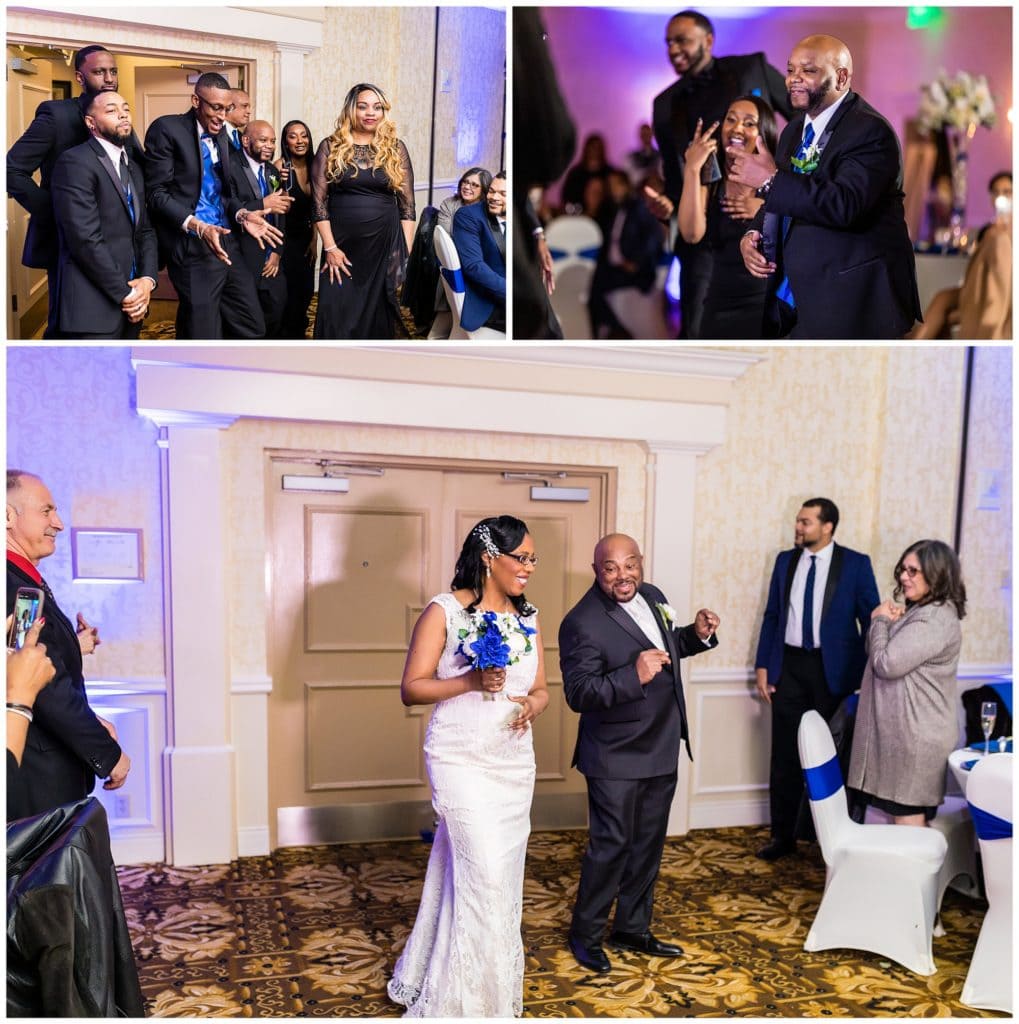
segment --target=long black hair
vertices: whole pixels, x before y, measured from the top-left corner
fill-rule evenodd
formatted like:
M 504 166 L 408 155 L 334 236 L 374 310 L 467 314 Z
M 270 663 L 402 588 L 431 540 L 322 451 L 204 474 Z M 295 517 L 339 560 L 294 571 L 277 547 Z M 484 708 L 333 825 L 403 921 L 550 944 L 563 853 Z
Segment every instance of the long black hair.
M 304 128 L 308 136 L 308 147 L 304 159 L 306 169 L 310 174 L 312 162 L 314 155 L 314 146 L 312 134 L 306 123 L 298 119 L 294 119 L 287 122 L 284 126 L 281 133 L 280 148 L 282 159 L 291 161 L 291 163 L 300 162 L 289 149 L 286 138 L 288 129 L 296 124 Z
M 529 532 L 525 522 L 513 516 L 504 515 L 480 520 L 468 533 L 456 563 L 451 589 L 469 589 L 476 595 L 476 599 L 466 608 L 469 613 L 475 610 L 483 593 L 486 567 L 481 556 L 487 553 L 481 529 L 486 528 L 492 542 L 501 553 L 512 552 Z M 508 595 L 518 615 L 523 616 L 533 614 L 535 610 L 523 594 L 516 596 Z

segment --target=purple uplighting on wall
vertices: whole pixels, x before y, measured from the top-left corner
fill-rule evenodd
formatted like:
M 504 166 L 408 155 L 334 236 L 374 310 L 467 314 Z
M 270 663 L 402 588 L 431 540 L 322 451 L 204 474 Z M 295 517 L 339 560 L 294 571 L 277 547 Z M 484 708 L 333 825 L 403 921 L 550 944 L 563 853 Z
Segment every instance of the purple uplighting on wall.
M 921 85 L 934 79 L 941 70 L 986 75 L 997 106 L 997 125 L 992 129 L 978 129 L 971 148 L 968 221 L 976 225 L 992 219 L 994 214 L 985 185 L 994 172 L 1012 167 L 1012 127 L 1008 116 L 1012 105 L 1012 13 L 1009 7 L 944 7 L 939 18 L 910 28 L 908 7 L 698 7 L 716 26 L 714 53 L 719 56 L 763 51 L 771 64 L 783 72 L 793 44 L 810 33 L 828 33 L 845 40 L 854 57 L 853 88 L 885 116 L 903 141 L 906 121 L 917 114 Z M 628 151 L 636 148 L 638 124 L 650 121 L 652 98 L 675 80 L 664 43 L 666 21 L 681 8 L 627 8 L 551 7 L 541 10 L 560 87 L 576 124 L 578 144 L 592 131 L 605 134 L 610 162 L 620 164 Z

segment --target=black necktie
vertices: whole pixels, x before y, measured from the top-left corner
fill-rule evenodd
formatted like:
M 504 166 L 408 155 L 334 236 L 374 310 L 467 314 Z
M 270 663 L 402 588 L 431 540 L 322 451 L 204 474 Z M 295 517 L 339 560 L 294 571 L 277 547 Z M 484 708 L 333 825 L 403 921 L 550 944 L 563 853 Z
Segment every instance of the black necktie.
M 815 646 L 814 642 L 813 611 L 814 591 L 816 572 L 816 555 L 811 555 L 811 564 L 807 576 L 804 593 L 803 602 L 802 631 L 802 647 L 806 650 L 813 650 Z
M 137 218 L 133 198 L 133 192 L 131 182 L 131 178 L 128 166 L 126 153 L 122 152 L 120 157 L 119 166 L 119 175 L 122 187 L 128 206 L 132 222 L 136 222 Z

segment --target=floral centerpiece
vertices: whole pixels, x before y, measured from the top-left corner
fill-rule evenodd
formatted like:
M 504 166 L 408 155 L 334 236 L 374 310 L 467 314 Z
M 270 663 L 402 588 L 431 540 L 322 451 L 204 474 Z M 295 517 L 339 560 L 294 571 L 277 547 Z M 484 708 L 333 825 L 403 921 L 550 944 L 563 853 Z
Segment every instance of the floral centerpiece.
M 952 244 L 957 247 L 963 242 L 966 199 L 968 180 L 968 146 L 978 127 L 992 127 L 996 120 L 995 106 L 985 75 L 973 76 L 961 70 L 952 78 L 942 71 L 934 81 L 921 87 L 921 97 L 918 117 L 921 128 L 931 131 L 944 130 L 948 144 L 951 162 L 953 199 L 951 215 L 951 230 Z
M 524 624 L 522 617 L 508 614 L 501 617 L 492 611 L 472 613 L 470 626 L 458 629 L 459 644 L 456 651 L 469 662 L 473 668 L 482 671 L 495 668 L 505 668 L 518 662 L 521 656 L 532 652 L 531 636 L 535 635 L 536 630 Z M 495 700 L 495 694 L 485 691 L 482 696 L 486 700 Z M 522 642 L 516 637 L 522 637 Z

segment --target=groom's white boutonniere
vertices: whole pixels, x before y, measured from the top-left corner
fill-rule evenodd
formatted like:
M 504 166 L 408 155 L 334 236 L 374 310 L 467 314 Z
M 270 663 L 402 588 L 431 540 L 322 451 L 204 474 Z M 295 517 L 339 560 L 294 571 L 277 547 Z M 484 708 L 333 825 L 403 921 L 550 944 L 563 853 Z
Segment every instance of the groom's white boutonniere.
M 821 151 L 816 141 L 814 141 L 802 158 L 792 157 L 790 162 L 802 173 L 811 173 L 818 165 L 821 155 Z
M 656 603 L 656 607 L 667 624 L 671 628 L 675 628 L 677 620 L 677 616 L 675 610 L 668 604 L 663 602 L 661 603 Z

